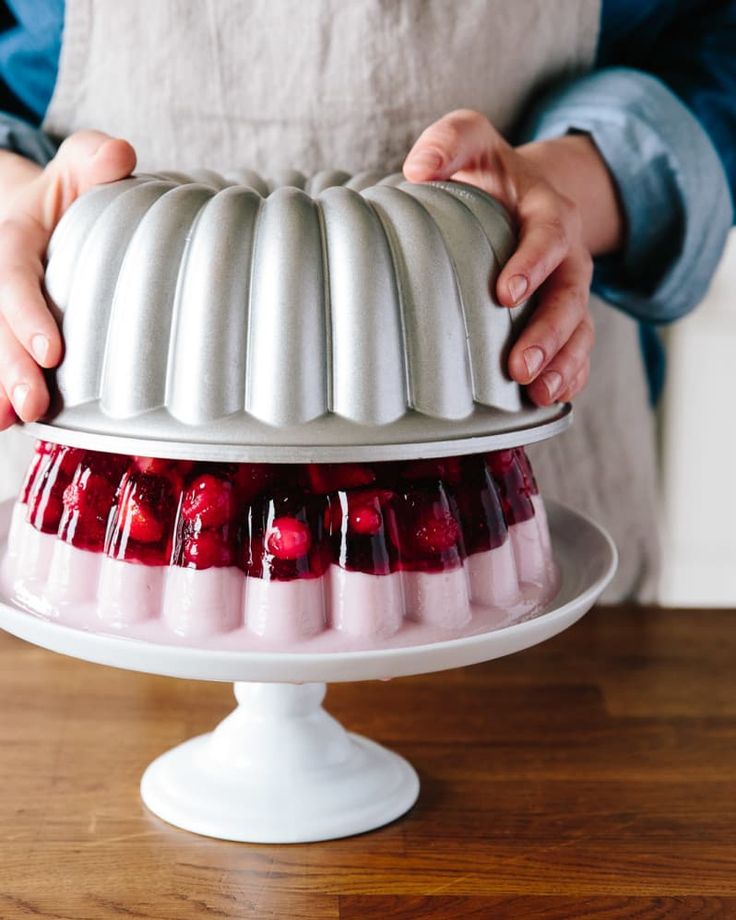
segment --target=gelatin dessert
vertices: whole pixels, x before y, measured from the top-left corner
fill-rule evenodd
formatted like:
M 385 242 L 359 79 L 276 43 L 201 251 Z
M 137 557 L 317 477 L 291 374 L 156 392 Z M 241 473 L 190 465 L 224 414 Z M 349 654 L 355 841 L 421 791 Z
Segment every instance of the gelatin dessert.
M 476 633 L 537 612 L 555 593 L 558 584 L 544 508 L 525 452 L 521 448 L 461 457 L 390 462 L 323 464 L 231 464 L 130 457 L 39 442 L 21 494 L 15 506 L 3 576 L 17 601 L 33 612 L 81 628 L 162 642 L 224 648 L 309 651 L 384 647 L 435 641 Z

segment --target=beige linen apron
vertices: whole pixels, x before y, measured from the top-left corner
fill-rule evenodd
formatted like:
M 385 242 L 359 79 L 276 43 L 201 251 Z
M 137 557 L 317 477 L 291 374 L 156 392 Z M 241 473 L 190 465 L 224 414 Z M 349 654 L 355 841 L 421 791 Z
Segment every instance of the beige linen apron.
M 536 92 L 551 81 L 591 66 L 600 12 L 597 0 L 252 0 L 67 0 L 59 78 L 44 127 L 60 137 L 82 127 L 94 127 L 128 139 L 136 146 L 141 170 L 205 166 L 223 171 L 246 166 L 272 176 L 291 167 L 308 173 L 324 168 L 397 170 L 421 129 L 457 106 L 482 110 L 502 131 L 508 131 Z M 622 551 L 622 565 L 613 596 L 649 595 L 656 562 L 653 436 L 635 323 L 596 300 L 592 301 L 599 335 L 593 384 L 578 405 L 576 425 L 568 434 L 533 451 L 544 493 L 580 507 L 610 528 Z

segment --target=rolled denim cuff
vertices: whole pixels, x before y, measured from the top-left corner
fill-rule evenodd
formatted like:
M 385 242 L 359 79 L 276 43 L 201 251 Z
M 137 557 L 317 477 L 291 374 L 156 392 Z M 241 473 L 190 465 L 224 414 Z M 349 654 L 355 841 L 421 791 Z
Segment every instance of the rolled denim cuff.
M 631 68 L 611 68 L 589 74 L 553 91 L 535 109 L 523 132 L 527 140 L 549 139 L 573 132 L 589 133 L 615 180 L 627 222 L 627 238 L 621 253 L 596 260 L 593 288 L 603 297 L 642 321 L 661 323 L 671 322 L 690 311 L 703 297 L 719 261 L 734 217 L 727 176 L 714 145 L 691 111 L 658 79 Z
M 12 151 L 43 166 L 53 158 L 57 151 L 57 145 L 45 132 L 15 116 L 0 111 L 0 148 Z

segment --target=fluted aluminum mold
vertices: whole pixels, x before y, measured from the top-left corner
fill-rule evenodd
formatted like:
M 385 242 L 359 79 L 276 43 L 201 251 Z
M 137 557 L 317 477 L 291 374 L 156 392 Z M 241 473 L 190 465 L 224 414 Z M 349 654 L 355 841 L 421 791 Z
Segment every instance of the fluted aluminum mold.
M 66 346 L 65 359 L 54 376 L 52 410 L 45 423 L 29 427 L 39 436 L 81 446 L 190 458 L 290 461 L 427 456 L 527 443 L 555 433 L 569 422 L 568 407 L 534 408 L 505 373 L 506 357 L 526 310 L 499 309 L 493 294 L 498 271 L 513 250 L 514 236 L 505 210 L 477 188 L 453 183 L 409 184 L 399 176 L 286 173 L 267 180 L 247 170 L 226 177 L 204 170 L 192 174 L 166 173 L 136 177 L 91 190 L 69 209 L 52 237 L 46 274 L 47 293 L 61 320 Z

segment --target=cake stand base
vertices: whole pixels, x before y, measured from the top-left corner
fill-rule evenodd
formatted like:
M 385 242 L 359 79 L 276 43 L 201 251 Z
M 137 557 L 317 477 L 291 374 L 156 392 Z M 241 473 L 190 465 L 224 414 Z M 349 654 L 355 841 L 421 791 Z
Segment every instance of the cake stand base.
M 326 690 L 324 683 L 297 684 L 235 683 L 235 694 L 240 706 L 211 733 L 189 740 L 156 759 L 146 770 L 140 787 L 145 805 L 165 822 L 196 833 L 227 840 L 258 843 L 300 843 L 333 839 L 362 833 L 389 823 L 409 810 L 418 798 L 419 780 L 409 762 L 367 739 L 348 733 L 321 706 Z

